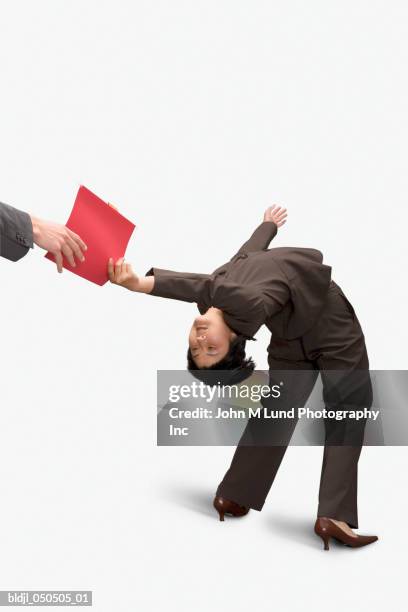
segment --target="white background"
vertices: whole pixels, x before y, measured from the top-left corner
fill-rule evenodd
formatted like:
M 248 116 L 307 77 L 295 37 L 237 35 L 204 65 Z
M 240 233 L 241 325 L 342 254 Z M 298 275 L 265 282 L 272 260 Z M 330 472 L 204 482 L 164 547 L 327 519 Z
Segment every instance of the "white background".
M 80 183 L 117 205 L 138 227 L 127 254 L 140 274 L 153 265 L 179 270 L 209 272 L 229 258 L 257 225 L 266 206 L 276 202 L 289 208 L 290 218 L 274 245 L 311 246 L 322 250 L 335 278 L 354 305 L 365 332 L 372 369 L 407 369 L 406 334 L 407 109 L 408 5 L 401 1 L 168 1 L 12 0 L 0 2 L 0 200 L 61 223 L 67 218 Z M 112 286 L 96 287 L 66 272 L 60 277 L 38 249 L 17 264 L 1 260 L 0 589 L 93 589 L 95 611 L 166 610 L 373 609 L 396 608 L 404 589 L 406 546 L 406 448 L 365 448 L 360 462 L 360 533 L 378 532 L 381 541 L 363 550 L 335 548 L 326 554 L 313 533 L 322 448 L 290 448 L 262 513 L 253 512 L 242 520 L 218 522 L 211 507 L 212 495 L 230 460 L 233 448 L 156 448 L 155 443 L 155 370 L 184 368 L 187 332 L 195 306 L 136 295 Z M 250 348 L 259 368 L 266 367 L 267 332 L 262 330 Z

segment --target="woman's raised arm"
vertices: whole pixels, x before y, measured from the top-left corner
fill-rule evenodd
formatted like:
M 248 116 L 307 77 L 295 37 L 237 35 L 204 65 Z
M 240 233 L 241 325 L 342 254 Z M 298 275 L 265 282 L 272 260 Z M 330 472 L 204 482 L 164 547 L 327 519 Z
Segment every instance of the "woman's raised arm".
M 245 253 L 264 250 L 267 249 L 270 243 L 276 235 L 278 228 L 286 223 L 287 213 L 286 209 L 276 205 L 274 205 L 267 208 L 264 214 L 263 221 L 255 230 L 251 236 L 241 247 L 232 259 L 241 253 Z

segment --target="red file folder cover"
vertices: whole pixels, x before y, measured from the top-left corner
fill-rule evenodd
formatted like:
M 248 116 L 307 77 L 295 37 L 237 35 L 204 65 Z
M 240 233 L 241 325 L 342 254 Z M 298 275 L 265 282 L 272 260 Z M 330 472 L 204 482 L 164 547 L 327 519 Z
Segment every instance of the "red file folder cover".
M 64 257 L 64 268 L 84 278 L 101 286 L 108 282 L 107 267 L 109 256 L 115 260 L 125 255 L 126 249 L 135 225 L 85 187 L 81 186 L 78 191 L 74 205 L 66 226 L 81 237 L 88 247 L 84 254 L 85 262 L 76 261 L 76 268 L 72 267 Z M 45 257 L 55 262 L 54 256 L 48 252 Z

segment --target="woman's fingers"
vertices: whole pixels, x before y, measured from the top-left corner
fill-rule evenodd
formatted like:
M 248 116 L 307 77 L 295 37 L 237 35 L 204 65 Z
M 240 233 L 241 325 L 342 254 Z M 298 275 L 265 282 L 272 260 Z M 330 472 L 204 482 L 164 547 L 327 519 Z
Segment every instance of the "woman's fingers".
M 118 259 L 115 264 L 113 258 L 109 258 L 108 263 L 108 275 L 109 279 L 112 283 L 119 284 L 121 283 L 126 272 L 126 265 L 124 262 L 124 257 Z
M 275 204 L 269 207 L 268 207 L 266 211 L 265 210 L 265 215 L 270 217 L 272 219 L 278 219 L 282 217 L 287 215 L 287 209 L 277 205 L 278 204 Z
M 119 258 L 116 262 L 115 267 L 115 277 L 119 277 L 121 273 L 122 270 L 123 258 Z
M 108 263 L 108 275 L 109 279 L 111 282 L 115 282 L 114 264 L 113 259 L 114 258 L 109 258 Z
M 123 258 L 119 259 L 118 259 L 115 264 L 113 258 L 109 258 L 108 263 L 108 274 L 109 280 L 113 283 L 118 283 L 120 279 L 122 266 L 121 265 Z
M 275 204 L 267 208 L 265 212 L 264 220 L 273 221 L 279 228 L 285 223 L 287 216 L 287 209 Z
M 124 259 L 123 257 L 118 259 L 115 265 L 115 278 L 117 283 L 120 284 L 122 280 L 123 272 L 123 265 Z
M 287 217 L 287 209 L 281 209 L 279 206 L 279 210 L 275 211 L 273 215 L 273 218 L 279 220 L 283 219 L 283 218 Z

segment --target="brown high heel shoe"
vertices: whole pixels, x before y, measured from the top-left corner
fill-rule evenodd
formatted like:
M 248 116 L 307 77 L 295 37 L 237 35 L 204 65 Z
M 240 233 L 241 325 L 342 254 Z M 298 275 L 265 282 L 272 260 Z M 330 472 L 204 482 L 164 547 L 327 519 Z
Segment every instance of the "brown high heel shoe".
M 241 506 L 235 502 L 224 498 L 220 496 L 215 496 L 213 503 L 214 508 L 219 512 L 220 521 L 224 521 L 225 514 L 231 515 L 235 517 L 240 517 L 245 515 L 249 512 L 249 508 L 244 507 L 246 506 Z
M 321 537 L 324 543 L 324 550 L 329 550 L 329 543 L 330 537 L 332 537 L 345 545 L 351 547 L 361 547 L 372 543 L 378 540 L 378 536 L 363 536 L 359 535 L 353 536 L 349 535 L 331 520 L 329 518 L 321 517 L 316 520 L 314 529 L 315 533 Z

